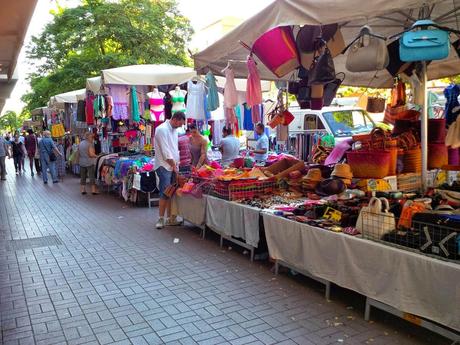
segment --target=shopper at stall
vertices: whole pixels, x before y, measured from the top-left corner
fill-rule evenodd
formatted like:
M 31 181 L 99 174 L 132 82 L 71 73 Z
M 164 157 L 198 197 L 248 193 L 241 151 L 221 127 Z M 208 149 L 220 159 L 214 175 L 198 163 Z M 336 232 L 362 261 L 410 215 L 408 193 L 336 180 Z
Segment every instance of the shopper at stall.
M 87 178 L 89 179 L 89 183 L 91 186 L 91 191 L 94 196 L 98 194 L 97 188 L 95 182 L 95 167 L 97 155 L 96 156 L 94 145 L 94 136 L 92 132 L 87 132 L 78 147 L 79 162 L 80 168 L 80 191 L 82 195 L 87 194 L 86 190 L 86 186 Z
M 60 155 L 53 140 L 52 140 L 50 131 L 44 131 L 43 136 L 38 145 L 40 153 L 42 176 L 44 184 L 48 184 L 48 168 L 51 175 L 53 183 L 58 183 L 56 168 L 56 164 L 57 156 Z
M 21 174 L 23 171 L 23 157 L 25 153 L 25 149 L 24 144 L 20 141 L 20 137 L 19 134 L 15 134 L 14 139 L 11 144 L 13 160 L 14 160 L 14 164 L 16 175 Z
M 265 164 L 266 161 L 268 157 L 269 141 L 268 137 L 265 132 L 265 126 L 261 123 L 257 123 L 255 129 L 255 131 L 259 137 L 257 140 L 255 150 L 252 150 L 252 154 L 253 152 L 256 163 L 261 164 Z
M 6 157 L 10 158 L 9 148 L 6 139 L 2 136 L 0 134 L 0 180 L 5 182 L 6 178 L 6 170 L 5 161 Z
M 234 159 L 238 157 L 240 148 L 240 143 L 238 139 L 232 134 L 231 128 L 227 127 L 223 127 L 222 133 L 223 137 L 221 141 L 220 150 L 222 153 L 222 164 L 227 165 L 231 164 L 234 160 Z
M 208 143 L 205 137 L 201 135 L 197 128 L 196 124 L 189 124 L 188 128 L 190 135 L 190 152 L 192 161 L 191 163 L 193 167 L 199 168 L 206 163 L 207 155 L 207 149 Z
M 159 210 L 159 218 L 156 224 L 156 229 L 162 229 L 166 225 L 176 225 L 180 223 L 177 221 L 176 216 L 171 214 L 171 200 L 165 193 L 166 188 L 174 182 L 176 173 L 178 169 L 177 166 L 179 162 L 180 158 L 178 146 L 178 136 L 177 129 L 181 127 L 185 124 L 185 114 L 179 110 L 172 115 L 171 120 L 167 120 L 156 129 L 154 142 L 155 158 L 154 164 L 157 178 L 157 185 L 160 193 Z M 165 213 L 167 214 L 169 220 L 165 221 Z
M 31 176 L 34 176 L 34 163 L 35 165 L 35 169 L 38 175 L 40 173 L 40 169 L 39 160 L 35 158 L 37 151 L 38 143 L 37 138 L 32 129 L 28 129 L 28 134 L 25 138 L 25 146 L 27 153 L 31 174 Z

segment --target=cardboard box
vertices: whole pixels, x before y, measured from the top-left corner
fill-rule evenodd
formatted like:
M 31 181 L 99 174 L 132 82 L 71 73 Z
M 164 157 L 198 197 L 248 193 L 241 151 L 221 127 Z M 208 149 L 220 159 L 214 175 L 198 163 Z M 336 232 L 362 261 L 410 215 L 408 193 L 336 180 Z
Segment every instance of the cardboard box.
M 287 159 L 285 158 L 275 163 L 268 167 L 263 169 L 264 171 L 268 171 L 272 173 L 275 177 L 276 179 L 280 179 L 285 177 L 289 175 L 289 173 L 298 170 L 303 170 L 305 167 L 305 162 L 294 159 Z

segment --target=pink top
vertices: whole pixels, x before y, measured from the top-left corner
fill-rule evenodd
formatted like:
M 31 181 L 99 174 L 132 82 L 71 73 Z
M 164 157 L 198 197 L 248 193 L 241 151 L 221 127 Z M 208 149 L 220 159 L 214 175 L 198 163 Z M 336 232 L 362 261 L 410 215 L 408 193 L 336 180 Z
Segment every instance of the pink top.
M 228 108 L 232 108 L 238 105 L 238 96 L 236 87 L 234 79 L 234 73 L 232 69 L 231 68 L 227 68 L 225 72 L 226 82 L 225 81 L 224 98 L 224 107 Z
M 247 60 L 247 66 L 249 74 L 247 80 L 246 103 L 251 107 L 262 103 L 262 98 L 261 83 L 259 73 L 257 69 L 256 63 L 250 55 Z
M 150 98 L 149 100 L 149 104 L 152 106 L 157 106 L 164 105 L 164 103 L 163 99 L 159 98 L 158 99 L 154 98 Z

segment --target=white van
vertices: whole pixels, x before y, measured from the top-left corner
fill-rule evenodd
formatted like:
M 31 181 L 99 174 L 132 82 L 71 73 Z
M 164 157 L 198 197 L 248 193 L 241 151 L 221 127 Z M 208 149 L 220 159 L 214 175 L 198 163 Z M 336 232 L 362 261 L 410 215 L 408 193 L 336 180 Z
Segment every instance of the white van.
M 297 134 L 305 134 L 315 132 L 325 132 L 333 135 L 336 142 L 351 138 L 352 135 L 371 132 L 375 124 L 365 110 L 357 107 L 325 107 L 321 110 L 300 109 L 299 107 L 290 107 L 289 111 L 293 114 L 295 118 L 289 126 L 289 135 L 294 136 Z

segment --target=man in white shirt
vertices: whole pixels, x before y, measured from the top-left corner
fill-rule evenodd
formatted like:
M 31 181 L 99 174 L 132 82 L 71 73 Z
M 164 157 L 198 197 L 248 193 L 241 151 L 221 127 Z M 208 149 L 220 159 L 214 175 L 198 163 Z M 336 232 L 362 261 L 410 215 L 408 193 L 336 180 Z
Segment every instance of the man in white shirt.
M 233 163 L 234 159 L 238 157 L 240 148 L 240 143 L 238 139 L 232 135 L 232 131 L 229 127 L 224 127 L 222 131 L 223 135 L 223 139 L 221 140 L 220 149 L 222 153 L 222 165 L 228 165 Z
M 255 130 L 259 137 L 256 143 L 256 148 L 252 151 L 254 154 L 255 162 L 261 164 L 265 164 L 266 160 L 268 159 L 269 141 L 268 137 L 265 133 L 265 126 L 261 123 L 257 123 L 255 127 Z
M 175 112 L 170 120 L 166 120 L 163 124 L 156 128 L 155 133 L 154 141 L 155 159 L 154 163 L 157 180 L 157 186 L 160 192 L 159 211 L 159 218 L 156 224 L 156 228 L 160 229 L 164 228 L 165 224 L 170 225 L 176 225 L 176 221 L 171 214 L 171 200 L 164 193 L 166 188 L 174 182 L 178 164 L 180 159 L 178 144 L 178 136 L 177 129 L 181 127 L 185 124 L 185 114 L 182 112 Z M 166 224 L 164 217 L 166 212 L 168 216 L 168 221 Z

